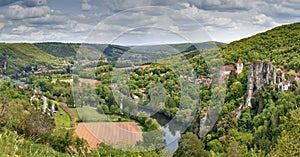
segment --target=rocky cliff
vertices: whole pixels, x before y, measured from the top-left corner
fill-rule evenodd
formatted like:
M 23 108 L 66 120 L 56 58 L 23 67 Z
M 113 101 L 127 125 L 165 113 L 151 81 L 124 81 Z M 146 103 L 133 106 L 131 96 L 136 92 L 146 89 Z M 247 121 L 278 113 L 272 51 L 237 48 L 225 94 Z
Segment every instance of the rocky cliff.
M 260 61 L 262 62 L 257 62 L 250 65 L 249 73 L 248 78 L 247 89 L 244 103 L 240 104 L 239 111 L 237 117 L 238 119 L 240 116 L 242 111 L 247 107 L 252 107 L 251 100 L 253 97 L 254 93 L 258 91 L 262 86 L 267 85 L 275 84 L 281 82 L 285 80 L 284 76 L 285 76 L 284 72 L 280 70 L 273 66 L 270 62 L 266 61 Z

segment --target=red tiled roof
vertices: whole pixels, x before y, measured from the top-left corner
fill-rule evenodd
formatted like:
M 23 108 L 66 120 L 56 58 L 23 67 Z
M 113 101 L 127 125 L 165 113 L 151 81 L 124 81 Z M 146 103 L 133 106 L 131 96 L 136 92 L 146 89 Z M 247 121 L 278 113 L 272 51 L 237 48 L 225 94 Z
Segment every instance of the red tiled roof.
M 242 64 L 243 63 L 241 59 L 239 57 L 237 63 L 240 64 Z
M 297 77 L 293 75 L 289 77 L 288 80 L 289 81 L 291 82 L 295 80 L 296 78 Z
M 227 71 L 232 71 L 236 70 L 235 67 L 236 66 L 231 65 L 225 65 L 227 66 L 223 66 L 222 69 L 222 70 Z

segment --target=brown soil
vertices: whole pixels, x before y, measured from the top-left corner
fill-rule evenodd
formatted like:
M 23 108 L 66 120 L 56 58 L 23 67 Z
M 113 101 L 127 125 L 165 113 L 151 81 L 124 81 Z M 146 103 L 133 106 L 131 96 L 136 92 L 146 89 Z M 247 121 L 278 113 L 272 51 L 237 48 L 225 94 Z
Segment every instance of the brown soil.
M 76 129 L 75 133 L 78 137 L 83 138 L 87 141 L 91 148 L 97 148 L 98 143 L 104 142 L 110 144 L 122 144 L 120 145 L 126 144 L 135 145 L 137 142 L 142 140 L 142 132 L 140 128 L 137 123 L 133 122 L 100 122 L 96 123 L 79 123 Z

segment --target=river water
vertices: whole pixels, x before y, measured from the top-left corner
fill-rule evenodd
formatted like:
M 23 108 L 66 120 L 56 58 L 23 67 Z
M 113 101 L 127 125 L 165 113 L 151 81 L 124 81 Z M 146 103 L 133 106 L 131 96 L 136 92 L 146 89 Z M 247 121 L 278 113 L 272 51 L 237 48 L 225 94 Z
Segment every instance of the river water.
M 164 149 L 164 152 L 167 153 L 174 153 L 174 152 L 178 147 L 178 143 L 181 137 L 181 133 L 179 129 L 175 129 L 177 128 L 173 126 L 175 125 L 171 125 L 174 127 L 170 127 L 170 125 L 171 119 L 166 116 L 162 114 L 157 112 L 158 113 L 151 113 L 151 111 L 147 110 L 143 110 L 143 111 L 147 112 L 150 117 L 154 119 L 159 123 L 160 127 L 160 129 L 164 131 L 165 133 L 165 135 L 163 137 L 164 142 L 165 140 L 166 146 Z M 173 122 L 172 124 L 174 124 Z

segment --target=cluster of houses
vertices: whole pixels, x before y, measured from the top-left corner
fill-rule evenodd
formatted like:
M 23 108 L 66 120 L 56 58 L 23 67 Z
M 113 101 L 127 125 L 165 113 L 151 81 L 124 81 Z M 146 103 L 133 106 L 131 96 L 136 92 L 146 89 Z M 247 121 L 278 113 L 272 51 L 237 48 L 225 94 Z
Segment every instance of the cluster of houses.
M 292 83 L 295 81 L 296 81 L 298 85 L 300 82 L 300 69 L 297 73 L 290 76 L 289 77 L 288 79 L 280 81 L 278 84 L 277 89 L 280 91 L 286 92 L 287 91 L 292 87 Z M 284 71 L 280 69 L 276 69 L 276 72 L 284 75 Z
M 66 73 L 66 69 L 60 68 L 62 69 L 50 69 L 52 70 L 45 68 L 40 68 L 42 69 L 38 69 L 38 70 L 33 72 L 33 74 L 55 74 L 56 73 L 61 74 Z
M 34 101 L 39 102 L 42 100 L 43 102 L 43 109 L 42 107 L 43 112 L 49 115 L 51 115 L 55 113 L 57 113 L 57 109 L 56 111 L 55 106 L 53 103 L 50 110 L 49 106 L 48 108 L 48 104 L 47 97 L 46 96 L 42 96 L 41 93 L 41 91 L 37 89 L 34 89 L 34 93 L 30 100 L 31 105 L 34 105 Z
M 243 70 L 244 65 L 241 59 L 239 58 L 235 64 L 236 65 L 226 65 L 222 67 L 221 68 L 221 75 L 220 73 L 221 78 L 223 78 L 228 75 L 232 72 L 234 71 L 235 72 L 238 74 L 240 74 Z M 195 84 L 201 84 L 210 85 L 212 83 L 212 79 L 208 77 L 204 76 L 202 76 L 198 77 L 195 81 Z

